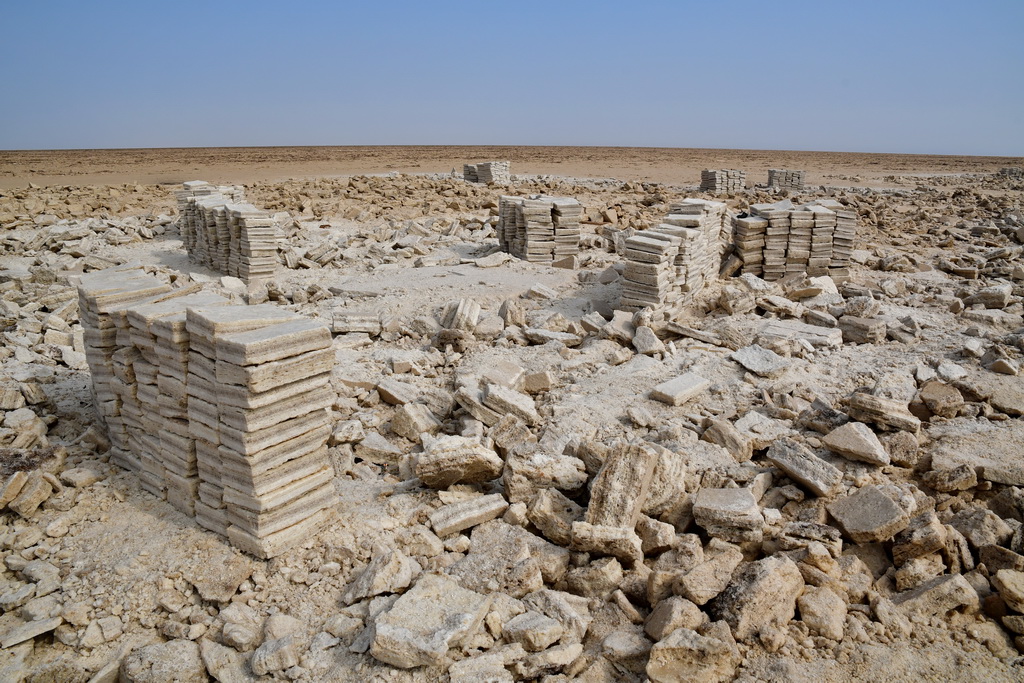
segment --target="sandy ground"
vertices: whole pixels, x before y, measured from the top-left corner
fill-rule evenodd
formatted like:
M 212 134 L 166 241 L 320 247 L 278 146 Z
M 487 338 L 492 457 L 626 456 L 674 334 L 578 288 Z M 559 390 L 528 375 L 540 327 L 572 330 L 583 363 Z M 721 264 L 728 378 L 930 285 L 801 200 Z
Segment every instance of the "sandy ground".
M 0 151 L 0 189 L 24 187 L 30 182 L 40 185 L 81 185 L 130 183 L 173 184 L 199 178 L 220 184 L 391 172 L 444 173 L 468 163 L 496 159 L 511 159 L 513 173 L 592 177 L 609 177 L 683 185 L 699 185 L 701 169 L 730 168 L 746 170 L 748 184 L 765 184 L 769 168 L 805 169 L 808 184 L 880 186 L 888 176 L 981 173 L 992 173 L 1006 166 L 1024 166 L 1024 158 L 740 150 L 602 147 L 514 147 L 396 146 L 392 147 L 308 147 L 30 151 Z

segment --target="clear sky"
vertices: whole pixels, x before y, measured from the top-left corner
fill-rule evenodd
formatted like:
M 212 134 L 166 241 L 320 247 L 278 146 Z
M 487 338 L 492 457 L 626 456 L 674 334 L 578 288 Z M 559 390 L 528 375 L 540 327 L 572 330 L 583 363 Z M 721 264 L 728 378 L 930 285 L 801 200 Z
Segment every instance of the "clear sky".
M 1024 156 L 1024 0 L 725 1 L 476 0 L 306 1 L 7 1 L 0 3 L 0 149 L 306 145 L 433 144 L 594 145 L 776 149 Z

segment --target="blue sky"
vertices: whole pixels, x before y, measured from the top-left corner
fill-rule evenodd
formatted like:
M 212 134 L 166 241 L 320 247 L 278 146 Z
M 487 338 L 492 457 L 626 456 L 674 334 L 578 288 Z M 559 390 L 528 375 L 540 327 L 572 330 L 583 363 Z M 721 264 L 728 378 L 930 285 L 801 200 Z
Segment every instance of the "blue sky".
M 944 0 L 617 2 L 563 0 L 334 2 L 323 1 L 23 2 L 9 0 L 1 5 L 0 149 L 302 145 L 425 144 L 600 145 L 1011 155 L 1024 155 L 1024 4 L 1021 0 L 954 2 Z

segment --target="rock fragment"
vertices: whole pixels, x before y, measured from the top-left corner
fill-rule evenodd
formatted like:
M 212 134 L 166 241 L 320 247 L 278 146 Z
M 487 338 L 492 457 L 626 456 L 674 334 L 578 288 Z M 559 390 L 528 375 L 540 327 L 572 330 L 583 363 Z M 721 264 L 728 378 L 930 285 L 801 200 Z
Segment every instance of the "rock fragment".
M 876 486 L 865 486 L 853 493 L 839 498 L 828 505 L 827 509 L 846 535 L 856 543 L 878 542 L 888 540 L 908 526 L 910 518 L 905 511 Z

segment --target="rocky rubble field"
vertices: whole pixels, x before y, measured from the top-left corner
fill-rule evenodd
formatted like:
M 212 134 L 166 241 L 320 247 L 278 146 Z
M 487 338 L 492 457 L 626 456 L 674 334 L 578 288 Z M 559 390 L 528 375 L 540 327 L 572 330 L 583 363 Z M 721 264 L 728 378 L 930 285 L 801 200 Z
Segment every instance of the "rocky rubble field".
M 248 184 L 246 199 L 277 214 L 286 238 L 281 277 L 256 287 L 189 263 L 176 235 L 173 187 L 146 185 L 26 188 L 0 195 L 0 681 L 294 680 L 483 681 L 885 680 L 934 679 L 1021 680 L 1024 663 L 1024 223 L 1021 180 L 993 175 L 893 178 L 896 189 L 811 187 L 791 199 L 835 198 L 860 215 L 851 279 L 728 277 L 702 291 L 678 314 L 619 312 L 622 237 L 656 223 L 673 200 L 701 195 L 693 189 L 646 183 L 530 176 L 505 187 L 474 185 L 447 176 L 391 175 Z M 271 302 L 332 325 L 335 351 L 332 457 L 341 503 L 328 530 L 269 562 L 247 557 L 142 489 L 136 477 L 108 463 L 107 441 L 93 410 L 75 282 L 79 274 L 135 261 L 174 287 L 199 286 L 247 303 Z M 526 264 L 498 251 L 494 228 L 500 195 L 539 193 L 576 197 L 585 206 L 581 252 L 573 269 Z M 756 189 L 721 197 L 734 213 L 780 196 Z

